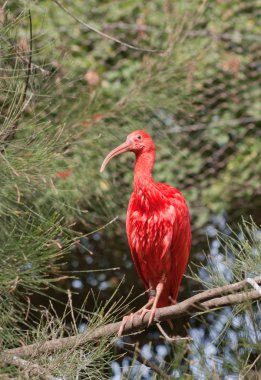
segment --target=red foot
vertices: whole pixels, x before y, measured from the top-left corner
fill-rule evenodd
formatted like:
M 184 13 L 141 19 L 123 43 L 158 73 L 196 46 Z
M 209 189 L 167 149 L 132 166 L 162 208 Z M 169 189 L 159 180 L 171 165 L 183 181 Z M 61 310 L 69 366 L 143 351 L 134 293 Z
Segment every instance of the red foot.
M 130 323 L 133 324 L 134 313 L 129 314 L 131 315 L 125 316 L 123 317 L 118 333 L 118 337 L 122 336 L 123 331 L 125 327 L 129 320 L 130 320 Z
M 144 316 L 148 313 L 152 311 L 151 310 L 146 308 L 142 309 L 142 310 L 137 312 L 139 315 L 140 313 L 140 317 L 143 321 Z
M 150 326 L 154 319 L 156 312 L 156 308 L 157 310 L 156 305 L 154 308 L 154 305 L 150 311 L 150 315 L 149 319 L 148 326 Z

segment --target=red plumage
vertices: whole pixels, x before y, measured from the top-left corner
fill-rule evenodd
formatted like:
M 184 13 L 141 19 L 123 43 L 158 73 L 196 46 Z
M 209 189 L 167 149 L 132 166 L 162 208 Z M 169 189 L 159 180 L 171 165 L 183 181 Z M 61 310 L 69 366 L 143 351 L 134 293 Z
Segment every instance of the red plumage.
M 179 190 L 166 184 L 155 182 L 152 177 L 152 170 L 155 159 L 155 145 L 150 136 L 144 131 L 136 131 L 128 135 L 126 142 L 114 149 L 105 159 L 100 171 L 103 170 L 111 158 L 121 153 L 128 151 L 134 152 L 136 156 L 134 175 L 134 191 L 131 196 L 128 207 L 126 225 L 128 239 L 134 263 L 146 289 L 151 289 L 156 292 L 156 296 L 150 295 L 155 301 L 152 308 L 154 313 L 156 307 L 165 307 L 176 301 L 181 280 L 187 264 L 191 245 L 191 233 L 189 212 L 188 207 L 183 196 Z
M 127 213 L 127 234 L 133 260 L 139 274 L 144 283 L 146 288 L 156 289 L 157 285 L 165 275 L 164 287 L 156 307 L 162 307 L 170 305 L 172 300 L 176 300 L 180 283 L 186 267 L 189 255 L 191 242 L 191 236 L 189 215 L 188 208 L 182 195 L 178 190 L 167 185 L 151 181 L 143 187 L 137 188 L 133 193 L 130 200 Z

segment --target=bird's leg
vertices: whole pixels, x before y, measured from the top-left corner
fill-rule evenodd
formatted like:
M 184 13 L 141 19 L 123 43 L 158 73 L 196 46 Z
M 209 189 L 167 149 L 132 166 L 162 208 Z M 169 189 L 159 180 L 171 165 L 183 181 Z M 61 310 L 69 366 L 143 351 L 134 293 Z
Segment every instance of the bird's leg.
M 150 311 L 150 315 L 148 325 L 149 326 L 152 322 L 154 318 L 156 312 L 157 304 L 161 295 L 161 294 L 163 290 L 164 285 L 163 280 L 161 283 L 160 281 L 156 287 L 156 293 L 151 310 Z
M 140 309 L 137 312 L 137 314 L 140 314 L 140 318 L 143 319 L 144 315 L 148 312 L 150 312 L 150 309 L 147 308 L 150 307 L 154 302 L 155 297 L 151 297 L 147 303 Z
M 122 335 L 124 328 L 129 320 L 130 320 L 130 323 L 133 324 L 133 319 L 135 314 L 133 313 L 129 314 L 131 315 L 124 316 L 121 322 L 120 327 L 118 333 L 118 337 L 120 337 Z
M 133 325 L 133 320 L 135 315 L 139 315 L 139 316 L 142 320 L 146 314 L 146 313 L 150 313 L 150 315 L 148 325 L 149 326 L 152 322 L 155 316 L 155 313 L 157 308 L 157 304 L 163 290 L 165 278 L 164 276 L 162 280 L 160 281 L 156 287 L 156 291 L 153 289 L 151 289 L 149 301 L 140 309 L 136 312 L 129 315 L 123 317 L 118 333 L 119 338 L 121 336 L 126 325 L 130 320 L 131 325 L 132 323 Z M 151 309 L 148 308 L 151 307 Z
M 142 314 L 140 316 L 142 320 L 143 318 L 146 313 L 150 313 L 150 316 L 148 326 L 151 324 L 154 318 L 158 302 L 164 287 L 165 277 L 163 277 L 163 279 L 158 284 L 156 287 L 156 292 L 153 288 L 152 290 L 150 298 L 146 305 L 141 308 L 137 313 L 141 313 Z M 151 306 L 152 305 L 151 309 L 149 309 L 147 308 Z
M 150 312 L 150 309 L 147 308 L 149 307 L 153 304 L 154 300 L 155 297 L 151 297 L 147 303 L 140 309 L 136 312 L 129 315 L 123 317 L 118 333 L 119 338 L 122 335 L 124 328 L 130 319 L 130 323 L 133 324 L 133 320 L 135 315 L 139 315 L 139 316 L 142 320 L 144 316 L 147 312 Z

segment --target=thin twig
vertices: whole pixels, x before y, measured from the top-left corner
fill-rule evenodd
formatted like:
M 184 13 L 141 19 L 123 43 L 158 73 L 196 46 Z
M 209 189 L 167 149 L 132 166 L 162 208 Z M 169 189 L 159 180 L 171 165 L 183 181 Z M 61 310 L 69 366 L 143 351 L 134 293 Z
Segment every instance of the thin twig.
M 72 294 L 70 289 L 67 289 L 68 299 L 70 310 L 71 315 L 73 323 L 74 330 L 77 331 L 77 325 L 74 313 L 74 310 L 72 300 Z
M 261 288 L 253 278 L 246 278 L 246 281 L 261 295 Z
M 237 40 L 259 41 L 260 38 L 258 34 L 248 33 L 241 34 L 225 33 L 217 33 L 206 29 L 201 30 L 192 30 L 187 33 L 188 37 L 210 37 L 216 40 L 220 39 L 221 40 L 225 40 L 232 41 Z M 103 30 L 111 30 L 118 29 L 125 30 L 133 32 L 154 32 L 154 31 L 158 32 L 158 29 L 156 27 L 150 26 L 143 24 L 137 24 L 131 23 L 133 24 L 122 22 L 114 22 L 116 23 L 105 24 L 102 26 Z M 164 30 L 162 30 L 161 34 L 165 34 L 167 32 Z
M 188 336 L 184 337 L 178 336 L 169 336 L 165 331 L 160 324 L 161 323 L 156 323 L 157 328 L 158 328 L 162 335 L 162 339 L 163 338 L 168 342 L 174 342 L 187 340 L 185 341 L 191 341 L 192 339 L 192 338 Z
M 117 220 L 118 220 L 119 216 L 117 216 L 115 217 L 107 223 L 103 225 L 95 230 L 93 230 L 93 231 L 86 234 L 82 234 L 78 237 L 75 238 L 74 241 L 78 242 L 80 237 L 81 238 L 87 237 L 96 233 L 97 232 L 98 232 L 104 229 Z
M 4 10 L 8 2 L 8 0 L 6 0 L 2 6 L 2 10 Z
M 55 3 L 62 9 L 71 17 L 76 21 L 87 28 L 88 29 L 96 33 L 102 37 L 110 40 L 124 46 L 134 50 L 150 53 L 162 53 L 165 51 L 161 50 L 151 49 L 141 48 L 127 43 L 109 35 L 84 22 L 76 16 L 74 15 L 57 0 L 53 0 L 54 4 Z
M 245 379 L 246 377 L 246 375 L 250 372 L 257 362 L 259 362 L 259 361 L 261 358 L 261 354 L 259 354 L 256 359 L 255 359 L 253 363 L 251 363 L 247 369 L 247 371 L 245 372 L 243 376 L 244 376 Z
M 26 79 L 25 88 L 22 100 L 22 104 L 24 103 L 26 98 L 27 92 L 29 86 L 29 82 L 32 68 L 32 51 L 33 47 L 32 45 L 33 41 L 33 37 L 32 32 L 33 34 L 32 27 L 32 19 L 30 9 L 28 11 L 29 22 L 30 38 L 30 46 L 28 63 L 27 70 L 27 75 Z
M 175 305 L 157 309 L 156 312 L 154 323 L 165 321 L 169 319 L 176 319 L 199 311 L 210 312 L 222 307 L 236 304 L 258 300 L 261 296 L 256 290 L 234 293 L 245 288 L 248 286 L 248 282 L 244 280 L 237 283 L 207 290 L 201 293 L 195 295 Z M 6 350 L 2 352 L 2 355 L 14 355 L 22 357 L 31 356 L 35 356 L 44 353 L 51 353 L 61 349 L 80 346 L 92 340 L 100 339 L 102 337 L 109 336 L 117 334 L 122 322 L 117 322 L 102 326 L 92 331 L 88 331 L 74 336 L 64 338 L 54 339 L 50 341 L 40 342 L 26 346 Z M 147 313 L 142 320 L 139 315 L 134 316 L 132 324 L 129 320 L 125 326 L 123 332 L 127 334 L 139 331 L 147 327 L 150 315 Z M 261 284 L 261 276 L 253 278 L 257 284 Z

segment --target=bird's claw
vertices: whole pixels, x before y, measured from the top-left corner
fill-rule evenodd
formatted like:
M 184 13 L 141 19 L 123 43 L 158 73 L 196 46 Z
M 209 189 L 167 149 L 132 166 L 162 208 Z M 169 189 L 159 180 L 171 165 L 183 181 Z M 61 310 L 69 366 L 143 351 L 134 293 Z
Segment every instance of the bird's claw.
M 155 316 L 156 308 L 155 310 L 151 309 L 143 308 L 145 309 L 141 309 L 143 310 L 137 312 L 137 314 L 140 314 L 140 319 L 143 320 L 144 316 L 148 313 L 150 313 L 149 321 L 148 324 L 149 327 L 155 318 Z
M 133 325 L 134 313 L 129 314 L 131 315 L 124 316 L 121 322 L 119 330 L 117 335 L 119 336 L 117 337 L 121 337 L 124 329 L 126 325 L 130 318 L 130 324 Z
M 156 311 L 157 310 L 154 309 L 150 310 L 150 317 L 149 318 L 148 325 L 149 327 L 152 323 L 154 319 Z
M 140 319 L 143 320 L 144 316 L 149 312 L 152 310 L 146 308 L 142 309 L 143 310 L 136 312 L 139 313 L 140 313 Z
M 148 321 L 148 326 L 150 326 L 155 319 L 155 317 L 156 309 L 152 309 L 142 308 L 142 309 L 138 311 L 135 313 L 131 313 L 130 315 L 124 316 L 121 322 L 119 330 L 117 335 L 120 337 L 122 336 L 124 328 L 125 328 L 127 323 L 130 323 L 130 325 L 133 325 L 133 321 L 135 316 L 137 316 L 142 320 L 147 313 L 150 313 L 149 322 Z

